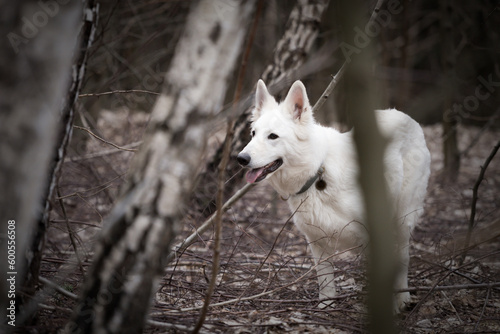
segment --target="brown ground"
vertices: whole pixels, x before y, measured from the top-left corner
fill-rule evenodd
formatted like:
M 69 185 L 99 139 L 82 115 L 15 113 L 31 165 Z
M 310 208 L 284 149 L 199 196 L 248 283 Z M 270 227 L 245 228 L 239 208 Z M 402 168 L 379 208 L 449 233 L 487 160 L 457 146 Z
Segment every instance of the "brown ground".
M 398 317 L 397 324 L 403 333 L 500 333 L 500 286 L 491 287 L 490 283 L 500 282 L 500 155 L 494 158 L 479 189 L 479 200 L 477 204 L 476 225 L 471 245 L 464 262 L 460 264 L 468 221 L 473 186 L 482 164 L 499 138 L 499 131 L 482 131 L 474 127 L 459 127 L 460 149 L 466 149 L 478 136 L 479 140 L 464 154 L 457 182 L 443 183 L 439 174 L 443 164 L 440 148 L 441 138 L 440 126 L 427 126 L 425 131 L 432 158 L 432 174 L 423 219 L 414 231 L 409 282 L 412 292 L 412 306 Z M 209 333 L 357 333 L 366 331 L 366 311 L 364 305 L 366 293 L 363 259 L 339 258 L 337 280 L 340 295 L 331 310 L 317 309 L 317 283 L 306 241 L 289 220 L 290 214 L 287 207 L 268 186 L 260 185 L 251 191 L 225 215 L 221 268 L 212 304 L 223 302 L 227 304 L 211 308 L 202 331 Z M 41 275 L 53 281 L 66 290 L 77 294 L 86 269 L 92 258 L 92 243 L 106 214 L 110 210 L 133 153 L 127 152 L 109 153 L 113 146 L 91 139 L 84 153 L 74 155 L 65 164 L 60 191 L 81 264 L 77 264 L 67 224 L 59 204 L 54 208 L 43 262 Z M 211 229 L 173 263 L 167 267 L 152 305 L 150 325 L 146 328 L 148 333 L 177 333 L 192 328 L 199 315 L 198 307 L 202 304 L 211 270 L 213 233 Z M 107 140 L 121 146 L 140 141 L 147 119 L 145 114 L 107 113 L 99 123 L 100 135 Z M 74 301 L 50 289 L 45 295 L 36 328 L 39 333 L 54 333 L 64 325 Z M 180 241 L 204 221 L 203 216 L 195 210 L 186 210 Z M 433 292 L 428 289 L 438 286 Z

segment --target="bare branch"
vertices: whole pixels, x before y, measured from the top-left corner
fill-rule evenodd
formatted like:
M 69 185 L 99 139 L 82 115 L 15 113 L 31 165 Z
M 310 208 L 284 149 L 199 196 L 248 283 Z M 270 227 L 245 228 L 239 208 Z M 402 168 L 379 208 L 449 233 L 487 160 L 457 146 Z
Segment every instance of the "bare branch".
M 339 82 L 343 76 L 347 66 L 348 66 L 348 61 L 346 60 L 336 74 L 332 78 L 329 84 L 316 103 L 313 108 L 313 114 L 315 114 L 323 105 L 336 87 Z M 378 0 L 378 1 L 367 24 L 371 24 L 376 18 L 385 0 Z
M 476 181 L 473 188 L 473 197 L 472 197 L 470 213 L 468 229 L 464 248 L 466 249 L 463 254 L 462 258 L 462 262 L 465 260 L 473 229 L 475 225 L 476 206 L 478 199 L 478 190 L 480 185 L 484 178 L 485 173 L 488 166 L 496 154 L 500 147 L 500 139 L 493 148 L 483 164 L 480 169 L 480 172 Z
M 92 97 L 97 97 L 115 94 L 121 94 L 138 93 L 142 93 L 154 95 L 160 95 L 160 93 L 152 91 L 136 89 L 131 89 L 133 90 L 117 90 L 99 93 L 93 93 L 81 94 L 78 96 L 79 98 Z
M 182 253 L 197 240 L 198 237 L 211 227 L 214 222 L 217 213 L 213 213 L 211 217 L 204 222 L 204 223 L 182 242 L 178 245 L 173 247 L 166 260 L 168 264 L 170 262 L 175 258 L 176 253 Z M 247 184 L 237 191 L 222 207 L 222 211 L 225 212 L 248 192 L 255 187 L 255 183 L 251 184 Z
M 58 284 L 53 282 L 46 278 L 41 276 L 39 276 L 39 281 L 44 284 L 58 292 L 67 297 L 74 300 L 78 300 L 78 296 L 70 292 L 63 288 L 59 285 Z
M 137 150 L 124 147 L 122 147 L 106 140 L 93 133 L 92 131 L 86 128 L 74 125 L 73 126 L 74 128 L 85 131 L 95 138 L 102 142 L 106 144 L 114 147 L 118 149 L 123 151 L 136 152 Z

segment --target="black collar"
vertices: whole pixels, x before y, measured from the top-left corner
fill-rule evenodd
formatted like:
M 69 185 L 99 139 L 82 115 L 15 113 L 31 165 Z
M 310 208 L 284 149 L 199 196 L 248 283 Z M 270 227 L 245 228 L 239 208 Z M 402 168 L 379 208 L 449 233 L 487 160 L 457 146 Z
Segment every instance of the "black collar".
M 315 175 L 310 178 L 295 195 L 299 195 L 305 192 L 319 179 L 318 184 L 321 180 L 322 184 L 322 185 L 317 184 L 316 188 L 318 188 L 318 190 L 322 190 L 326 187 L 326 183 L 322 180 L 322 176 L 325 170 L 323 166 L 320 166 L 318 170 L 315 174 Z

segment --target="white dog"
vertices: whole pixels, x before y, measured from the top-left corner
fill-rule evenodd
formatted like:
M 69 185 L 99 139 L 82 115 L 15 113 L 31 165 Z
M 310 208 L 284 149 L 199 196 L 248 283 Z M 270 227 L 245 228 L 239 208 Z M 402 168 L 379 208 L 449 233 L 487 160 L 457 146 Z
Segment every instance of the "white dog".
M 358 183 L 357 155 L 353 140 L 352 132 L 340 133 L 333 128 L 323 127 L 315 122 L 304 85 L 299 80 L 293 84 L 284 101 L 278 104 L 268 92 L 263 80 L 258 81 L 251 129 L 252 139 L 236 158 L 240 164 L 251 169 L 246 176 L 247 182 L 252 183 L 267 179 L 282 198 L 287 199 L 292 213 L 300 206 L 294 217 L 295 225 L 308 239 L 317 267 L 321 306 L 329 305 L 324 301 L 335 296 L 336 290 L 333 279 L 332 255 L 357 246 L 366 247 L 368 240 L 366 228 L 363 224 L 365 219 L 363 202 Z M 386 179 L 393 202 L 399 228 L 397 250 L 402 265 L 396 280 L 396 289 L 404 289 L 408 287 L 407 279 L 409 259 L 409 245 L 410 233 L 423 210 L 423 204 L 430 172 L 430 156 L 421 127 L 410 117 L 396 110 L 376 111 L 377 122 L 381 131 L 389 140 L 384 157 Z M 410 298 L 409 292 L 396 294 L 395 311 L 403 308 Z

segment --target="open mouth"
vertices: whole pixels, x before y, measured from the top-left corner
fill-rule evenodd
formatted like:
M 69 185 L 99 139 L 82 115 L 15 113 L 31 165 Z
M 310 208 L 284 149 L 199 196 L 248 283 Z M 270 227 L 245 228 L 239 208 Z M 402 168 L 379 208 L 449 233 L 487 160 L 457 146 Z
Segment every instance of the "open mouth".
M 283 160 L 280 158 L 263 167 L 252 169 L 246 173 L 246 179 L 248 183 L 253 183 L 261 181 L 266 178 L 267 175 L 274 172 L 275 171 L 283 164 Z

